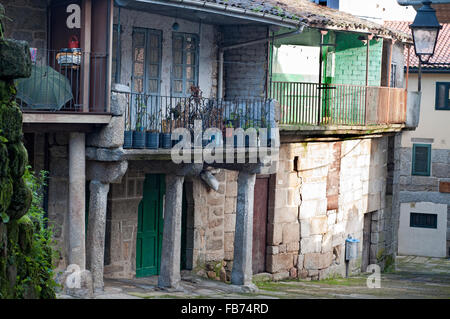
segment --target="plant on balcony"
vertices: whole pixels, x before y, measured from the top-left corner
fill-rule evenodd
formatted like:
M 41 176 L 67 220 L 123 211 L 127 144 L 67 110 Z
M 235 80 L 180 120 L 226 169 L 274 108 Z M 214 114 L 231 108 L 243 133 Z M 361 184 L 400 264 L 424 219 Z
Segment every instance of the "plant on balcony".
M 159 133 L 157 129 L 159 123 L 160 113 L 161 112 L 156 112 L 158 113 L 149 114 L 147 115 L 148 119 L 148 125 L 146 133 L 146 148 L 153 149 L 157 149 L 159 146 Z
M 144 122 L 147 107 L 143 99 L 144 98 L 141 94 L 136 96 L 137 116 L 135 126 L 135 130 L 133 133 L 133 148 L 145 148 L 146 136 L 144 129 L 145 129 Z

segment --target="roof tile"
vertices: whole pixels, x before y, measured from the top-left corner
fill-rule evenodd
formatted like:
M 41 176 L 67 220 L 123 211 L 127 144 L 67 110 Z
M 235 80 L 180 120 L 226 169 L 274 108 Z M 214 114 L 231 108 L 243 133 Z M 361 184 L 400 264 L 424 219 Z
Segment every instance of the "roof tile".
M 443 24 L 443 28 L 440 30 L 436 46 L 434 55 L 430 58 L 429 62 L 436 63 L 444 63 L 441 65 L 431 65 L 423 64 L 421 68 L 450 68 L 450 24 Z M 412 22 L 402 21 L 387 21 L 383 24 L 387 27 L 393 29 L 398 30 L 405 33 L 411 34 L 409 26 Z M 414 49 L 412 49 L 410 55 L 410 67 L 417 68 L 419 64 L 419 59 L 414 53 Z M 407 56 L 407 50 L 405 47 L 405 61 Z

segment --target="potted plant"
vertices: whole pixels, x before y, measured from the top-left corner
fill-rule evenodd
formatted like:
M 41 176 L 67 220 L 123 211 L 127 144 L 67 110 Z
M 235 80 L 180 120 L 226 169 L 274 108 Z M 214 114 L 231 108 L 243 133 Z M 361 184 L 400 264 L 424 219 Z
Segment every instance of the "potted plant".
M 148 127 L 146 133 L 146 148 L 151 149 L 158 149 L 159 145 L 159 134 L 157 130 L 158 122 L 159 117 L 158 114 L 149 114 L 148 117 Z
M 136 99 L 137 111 L 137 117 L 136 121 L 135 130 L 133 133 L 133 148 L 137 148 L 140 149 L 145 148 L 146 140 L 146 133 L 144 129 L 144 119 L 146 107 L 141 95 L 138 95 Z
M 166 117 L 162 124 L 162 132 L 160 135 L 160 143 L 161 147 L 165 149 L 169 149 L 172 148 L 171 132 L 172 114 L 169 112 Z
M 129 114 L 127 118 L 126 117 L 124 136 L 124 141 L 123 148 L 125 149 L 129 149 L 133 147 L 133 132 L 131 129 L 131 122 Z

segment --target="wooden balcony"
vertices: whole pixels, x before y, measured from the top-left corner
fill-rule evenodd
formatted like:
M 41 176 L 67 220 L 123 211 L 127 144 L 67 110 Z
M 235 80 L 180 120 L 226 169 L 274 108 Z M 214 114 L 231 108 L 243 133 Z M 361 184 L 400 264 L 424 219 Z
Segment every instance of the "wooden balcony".
M 301 131 L 305 133 L 318 132 L 342 134 L 382 131 L 390 130 L 397 131 L 404 127 L 406 120 L 406 90 L 401 88 L 394 88 L 354 85 L 309 83 L 297 82 L 272 82 L 270 89 L 270 97 L 279 101 L 281 110 L 280 131 Z
M 110 119 L 108 111 L 109 106 L 108 101 L 109 97 L 106 85 L 106 75 L 107 55 L 89 52 L 73 52 L 42 49 L 37 49 L 32 55 L 32 74 L 30 78 L 16 80 L 17 94 L 17 102 L 23 113 L 23 124 L 40 124 L 44 125 L 55 124 L 87 125 L 92 124 L 108 124 Z

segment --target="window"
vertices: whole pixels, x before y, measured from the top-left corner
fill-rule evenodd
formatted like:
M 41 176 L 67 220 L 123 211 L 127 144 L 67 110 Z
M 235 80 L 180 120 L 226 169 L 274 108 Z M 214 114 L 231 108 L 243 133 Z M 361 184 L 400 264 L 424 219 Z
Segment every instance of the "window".
M 161 31 L 157 30 L 140 28 L 134 28 L 132 37 L 133 55 L 132 84 L 132 91 L 138 93 L 145 93 L 151 95 L 159 95 L 160 91 L 161 58 L 162 54 L 162 38 Z
M 112 58 L 112 67 L 111 71 L 112 83 L 120 83 L 120 62 L 121 60 L 120 55 L 121 49 L 119 33 L 118 25 L 114 25 L 113 30 L 113 37 Z
M 412 155 L 412 175 L 430 176 L 431 154 L 431 144 L 413 144 Z
M 417 213 L 412 213 L 411 211 L 410 216 L 410 227 L 429 228 L 437 229 L 437 214 Z
M 339 0 L 310 0 L 311 2 L 315 2 L 317 4 L 330 7 L 331 8 L 339 10 Z
M 438 110 L 450 110 L 450 94 L 449 90 L 450 86 L 450 82 L 436 82 L 436 102 L 435 109 Z
M 391 70 L 390 83 L 390 87 L 395 88 L 396 86 L 397 70 L 397 65 L 394 63 L 392 63 L 391 66 Z
M 184 33 L 173 33 L 173 56 L 172 79 L 171 91 L 173 96 L 184 96 L 189 95 L 191 86 L 198 86 L 198 55 L 199 51 L 198 46 L 198 39 L 197 35 Z

